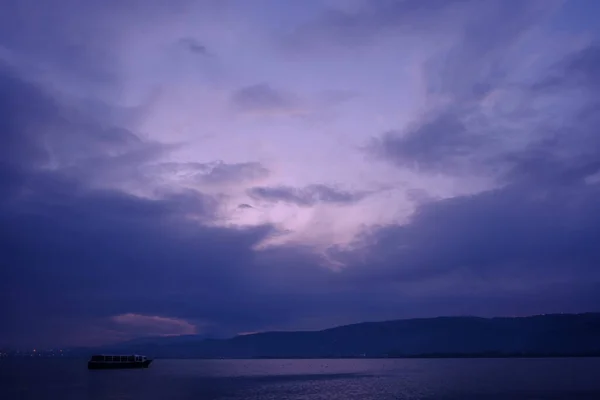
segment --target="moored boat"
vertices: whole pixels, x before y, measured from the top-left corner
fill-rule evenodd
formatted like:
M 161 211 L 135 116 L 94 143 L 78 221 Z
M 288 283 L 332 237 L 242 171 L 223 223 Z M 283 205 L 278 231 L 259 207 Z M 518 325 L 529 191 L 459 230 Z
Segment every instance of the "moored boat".
M 144 368 L 148 368 L 153 360 L 149 359 L 145 356 L 139 355 L 93 355 L 88 362 L 88 369 L 121 369 Z

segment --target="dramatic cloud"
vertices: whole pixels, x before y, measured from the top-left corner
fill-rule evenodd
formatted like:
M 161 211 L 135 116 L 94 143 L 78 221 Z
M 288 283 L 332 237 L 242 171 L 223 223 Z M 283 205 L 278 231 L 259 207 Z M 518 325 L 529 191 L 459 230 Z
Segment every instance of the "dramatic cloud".
M 372 245 L 359 250 L 378 273 L 381 279 L 420 280 L 427 276 L 444 276 L 450 291 L 460 280 L 471 279 L 473 290 L 505 289 L 508 295 L 516 291 L 529 292 L 539 289 L 547 293 L 573 289 L 572 302 L 593 308 L 598 298 L 595 294 L 599 287 L 600 271 L 596 268 L 600 255 L 594 243 L 600 228 L 600 216 L 595 205 L 600 199 L 600 188 L 592 179 L 600 170 L 600 151 L 598 131 L 600 98 L 590 87 L 589 79 L 600 73 L 600 64 L 590 57 L 596 46 L 592 45 L 565 57 L 555 64 L 523 95 L 534 101 L 547 99 L 550 91 L 558 90 L 569 98 L 559 100 L 569 104 L 562 116 L 562 125 L 549 125 L 553 118 L 542 111 L 534 115 L 537 124 L 522 132 L 531 139 L 525 146 L 513 150 L 504 145 L 500 129 L 497 136 L 481 136 L 450 119 L 441 118 L 432 123 L 426 121 L 416 129 L 396 138 L 385 135 L 377 145 L 381 154 L 401 167 L 412 167 L 411 162 L 424 169 L 454 174 L 457 160 L 466 160 L 471 168 L 481 168 L 503 183 L 503 187 L 474 195 L 427 203 L 421 206 L 407 225 L 377 230 L 365 240 Z M 489 151 L 494 143 L 501 146 L 495 152 Z
M 551 102 L 558 106 L 563 102 L 565 109 L 561 115 L 561 124 L 553 125 L 554 116 L 546 116 L 547 110 L 530 110 L 525 131 L 516 131 L 505 127 L 505 116 L 495 114 L 485 115 L 482 110 L 485 100 L 467 112 L 454 108 L 448 109 L 430 119 L 424 119 L 402 134 L 386 133 L 371 146 L 370 150 L 400 166 L 444 173 L 497 174 L 508 180 L 527 180 L 533 183 L 539 180 L 569 181 L 594 174 L 599 168 L 598 137 L 595 126 L 598 122 L 597 112 L 600 100 L 593 88 L 593 79 L 600 69 L 600 62 L 594 60 L 595 44 L 558 61 L 541 79 L 526 90 L 519 89 L 519 94 L 532 103 Z M 515 144 L 511 143 L 513 132 L 526 136 L 528 141 Z M 560 86 L 561 95 L 569 94 L 568 104 L 554 92 Z M 462 120 L 480 119 L 478 123 L 469 125 Z
M 401 135 L 393 132 L 388 132 L 379 140 L 374 143 L 372 149 L 376 154 L 388 159 L 399 165 L 420 170 L 445 170 L 449 167 L 465 169 L 473 165 L 471 158 L 476 157 L 481 148 L 483 139 L 477 136 L 477 132 L 470 132 L 463 122 L 459 120 L 457 115 L 449 114 L 435 115 L 431 120 L 421 121 L 421 123 Z
M 526 290 L 535 286 L 551 283 L 571 284 L 573 268 L 591 279 L 587 283 L 596 282 L 600 275 L 595 266 L 600 255 L 594 243 L 600 221 L 594 205 L 600 193 L 598 188 L 580 183 L 564 187 L 548 188 L 524 188 L 519 185 L 471 196 L 430 203 L 422 206 L 407 225 L 400 227 L 391 227 L 376 231 L 371 238 L 376 247 L 368 248 L 371 265 L 379 265 L 386 268 L 386 273 L 403 280 L 419 280 L 428 275 L 456 275 L 481 279 L 489 286 L 495 277 L 514 280 L 514 284 L 527 281 Z
M 595 96 L 597 88 L 600 83 L 597 72 L 600 67 L 600 45 L 595 43 L 567 57 L 555 66 L 548 77 L 542 80 L 533 87 L 538 90 L 559 90 L 574 87 L 590 91 Z
M 600 231 L 600 78 L 600 54 L 596 21 L 582 18 L 596 2 L 427 0 L 286 3 L 273 0 L 258 8 L 234 1 L 93 1 L 49 0 L 45 2 L 0 0 L 0 195 L 0 346 L 89 345 L 151 335 L 201 334 L 218 336 L 273 329 L 312 329 L 365 320 L 456 314 L 493 315 L 595 311 L 600 303 L 600 253 L 596 244 Z

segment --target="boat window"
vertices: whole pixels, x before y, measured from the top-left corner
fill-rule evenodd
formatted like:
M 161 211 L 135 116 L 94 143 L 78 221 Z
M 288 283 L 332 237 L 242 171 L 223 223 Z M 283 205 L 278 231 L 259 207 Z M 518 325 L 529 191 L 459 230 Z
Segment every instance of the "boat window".
M 129 362 L 133 362 L 134 360 L 134 356 L 129 356 L 128 359 Z
M 110 361 L 108 362 L 112 361 L 112 356 L 105 356 L 105 361 Z
M 122 362 L 126 362 L 127 360 L 127 356 L 120 356 L 120 361 Z

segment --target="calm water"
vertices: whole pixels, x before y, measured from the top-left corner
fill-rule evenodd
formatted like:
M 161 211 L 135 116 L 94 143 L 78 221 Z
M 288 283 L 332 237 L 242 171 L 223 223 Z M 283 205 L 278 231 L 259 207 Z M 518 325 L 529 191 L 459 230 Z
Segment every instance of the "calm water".
M 441 399 L 445 400 L 472 399 L 536 399 L 600 399 L 600 359 L 432 359 L 424 360 L 156 360 L 148 370 L 87 371 L 85 361 L 73 360 L 0 360 L 0 400 L 30 399 L 79 399 L 117 400 L 136 399 L 200 400 L 221 399 L 235 400 L 246 399 L 361 399 Z

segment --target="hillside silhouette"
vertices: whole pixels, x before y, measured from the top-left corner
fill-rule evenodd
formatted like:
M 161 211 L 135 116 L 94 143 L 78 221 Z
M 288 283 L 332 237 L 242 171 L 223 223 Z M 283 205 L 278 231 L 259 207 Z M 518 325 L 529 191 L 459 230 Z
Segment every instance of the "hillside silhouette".
M 352 324 L 318 331 L 277 331 L 242 335 L 227 339 L 209 339 L 193 336 L 146 338 L 87 351 L 111 353 L 138 353 L 160 358 L 321 358 L 366 357 L 523 357 L 600 356 L 600 313 L 580 314 L 555 314 L 513 318 L 447 317 L 410 319 Z

